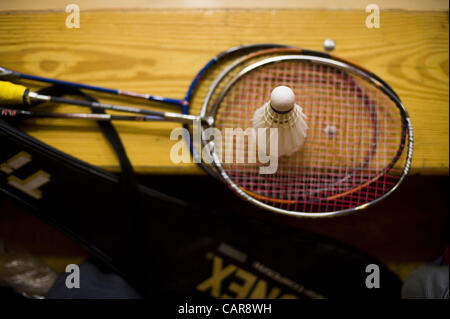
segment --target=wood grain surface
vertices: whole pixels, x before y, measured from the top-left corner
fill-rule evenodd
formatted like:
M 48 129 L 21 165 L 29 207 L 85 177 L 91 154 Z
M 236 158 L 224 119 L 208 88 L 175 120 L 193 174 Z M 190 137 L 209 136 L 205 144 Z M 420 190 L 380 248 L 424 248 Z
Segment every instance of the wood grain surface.
M 337 44 L 334 54 L 356 63 L 374 72 L 390 84 L 399 95 L 411 116 L 415 135 L 415 143 L 412 172 L 423 174 L 448 174 L 449 138 L 448 132 L 449 98 L 448 12 L 422 12 L 388 11 L 381 13 L 379 29 L 368 29 L 365 25 L 366 14 L 364 10 L 342 11 L 302 10 L 168 10 L 128 10 L 124 11 L 81 11 L 80 29 L 67 29 L 65 23 L 67 14 L 62 12 L 16 13 L 0 13 L 0 65 L 22 72 L 97 85 L 177 98 L 183 97 L 192 78 L 207 61 L 221 51 L 240 44 L 259 43 L 282 43 L 321 51 L 324 38 L 333 38 Z M 90 163 L 111 170 L 118 170 L 118 162 L 112 150 L 94 123 L 84 121 L 52 120 L 28 121 L 22 128 L 35 137 L 61 150 Z M 201 174 L 201 170 L 193 163 L 175 164 L 169 159 L 170 149 L 175 142 L 169 139 L 171 130 L 179 125 L 170 123 L 116 123 L 133 164 L 139 173 Z M 61 106 L 53 109 L 70 112 L 86 112 L 84 108 Z M 114 100 L 98 94 L 102 101 L 134 104 L 124 100 Z
M 78 0 L 71 2 L 66 2 L 59 0 L 43 0 L 39 1 L 31 0 L 2 0 L 0 3 L 0 10 L 24 11 L 33 10 L 55 10 L 64 11 L 65 6 L 70 3 L 76 3 L 83 10 L 126 9 L 237 9 L 312 9 L 335 10 L 364 10 L 367 5 L 372 2 L 357 0 L 304 0 L 300 1 L 296 0 L 194 0 L 125 0 Z M 433 11 L 448 11 L 449 5 L 448 0 L 376 0 L 375 3 L 383 10 Z

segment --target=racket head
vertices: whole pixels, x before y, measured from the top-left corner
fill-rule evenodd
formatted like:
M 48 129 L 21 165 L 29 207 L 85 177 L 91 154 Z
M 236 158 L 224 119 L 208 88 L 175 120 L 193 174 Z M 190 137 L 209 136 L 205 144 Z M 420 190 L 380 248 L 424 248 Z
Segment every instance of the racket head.
M 297 97 L 297 103 L 303 107 L 310 129 L 304 147 L 292 156 L 279 158 L 276 174 L 267 175 L 259 174 L 259 164 L 243 163 L 225 163 L 219 157 L 227 152 L 225 143 L 212 152 L 213 163 L 220 177 L 241 197 L 261 207 L 280 213 L 298 216 L 317 217 L 333 216 L 357 211 L 376 203 L 390 194 L 397 188 L 409 170 L 412 155 L 413 139 L 412 127 L 408 114 L 394 91 L 377 76 L 355 65 L 322 53 L 303 50 L 291 50 L 297 54 L 272 56 L 258 61 L 242 69 L 229 82 L 225 81 L 212 103 L 204 102 L 205 113 L 215 118 L 214 126 L 223 132 L 227 128 L 240 128 L 244 130 L 251 127 L 254 111 L 268 101 L 272 89 L 279 85 L 287 85 L 293 89 Z M 336 131 L 331 137 L 327 132 L 326 127 L 334 127 Z

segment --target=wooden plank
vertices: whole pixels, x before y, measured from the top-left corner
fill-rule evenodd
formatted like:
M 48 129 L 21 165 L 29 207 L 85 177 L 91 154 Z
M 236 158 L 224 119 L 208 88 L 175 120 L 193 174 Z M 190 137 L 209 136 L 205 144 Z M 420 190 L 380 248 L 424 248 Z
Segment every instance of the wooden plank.
M 284 43 L 321 51 L 324 38 L 333 38 L 337 46 L 334 54 L 354 62 L 372 71 L 388 82 L 399 94 L 411 116 L 415 135 L 415 148 L 412 168 L 414 173 L 431 174 L 448 174 L 448 102 L 448 14 L 436 12 L 382 12 L 380 29 L 367 29 L 365 25 L 366 13 L 362 11 L 302 11 L 294 10 L 246 11 L 242 10 L 214 11 L 142 11 L 109 11 L 81 12 L 81 29 L 69 29 L 65 27 L 66 13 L 51 12 L 36 14 L 0 14 L 0 60 L 3 66 L 23 72 L 98 85 L 172 97 L 182 97 L 194 74 L 213 56 L 224 49 L 241 44 L 267 42 Z M 170 131 L 178 125 L 169 123 L 118 123 L 117 125 L 133 164 L 139 173 L 170 173 L 197 174 L 202 171 L 193 164 L 174 164 L 169 160 L 170 149 L 174 142 L 169 140 Z M 24 127 L 30 134 L 59 149 L 93 164 L 116 171 L 119 165 L 112 151 L 94 123 L 38 120 L 37 124 Z M 62 107 L 63 111 L 85 111 L 75 107 Z M 114 100 L 101 99 L 107 103 Z
M 209 9 L 311 9 L 334 10 L 363 10 L 370 2 L 355 0 L 304 0 L 300 1 L 292 0 L 249 0 L 245 1 L 237 0 L 192 0 L 188 1 L 182 0 L 154 0 L 150 1 L 146 0 L 77 0 L 75 3 L 83 10 L 118 9 Z M 395 9 L 415 11 L 448 11 L 449 5 L 447 0 L 377 0 L 375 3 L 379 6 L 381 10 L 391 10 Z M 59 0 L 46 0 L 42 1 L 26 0 L 2 0 L 0 3 L 0 10 L 16 11 L 39 10 L 55 10 L 64 11 L 65 6 L 70 2 L 62 2 Z

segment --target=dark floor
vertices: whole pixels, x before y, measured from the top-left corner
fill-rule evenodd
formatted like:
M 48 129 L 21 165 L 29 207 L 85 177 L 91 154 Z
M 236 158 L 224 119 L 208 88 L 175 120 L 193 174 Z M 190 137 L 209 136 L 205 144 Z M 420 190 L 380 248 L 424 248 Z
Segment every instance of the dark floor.
M 434 259 L 440 255 L 448 243 L 448 177 L 430 177 L 409 176 L 393 195 L 373 207 L 355 214 L 340 217 L 323 219 L 309 219 L 284 216 L 261 210 L 237 198 L 223 185 L 208 176 L 148 176 L 139 178 L 143 184 L 174 196 L 188 200 L 200 206 L 237 212 L 241 214 L 263 219 L 269 222 L 289 225 L 341 241 L 372 255 L 388 265 L 399 265 L 406 268 L 402 270 L 393 270 L 401 273 L 401 277 L 416 265 Z M 78 258 L 87 255 L 86 251 L 76 243 L 61 234 L 58 230 L 54 229 L 31 216 L 29 212 L 7 199 L 3 198 L 0 201 L 0 239 L 23 246 L 33 253 L 44 256 L 55 256 L 55 258 Z
M 339 240 L 369 253 L 383 260 L 422 261 L 432 259 L 441 254 L 448 241 L 448 210 L 449 204 L 448 193 L 449 189 L 448 177 L 428 176 L 429 177 L 413 176 L 407 177 L 397 190 L 388 198 L 375 206 L 354 214 L 335 218 L 313 219 L 299 218 L 281 215 L 259 209 L 250 204 L 245 203 L 234 195 L 223 185 L 207 176 L 198 177 L 180 176 L 159 176 L 142 178 L 142 183 L 151 186 L 164 192 L 190 201 L 202 206 L 207 206 L 215 209 L 220 208 L 226 211 L 232 210 L 245 215 L 261 218 L 267 221 L 292 226 Z

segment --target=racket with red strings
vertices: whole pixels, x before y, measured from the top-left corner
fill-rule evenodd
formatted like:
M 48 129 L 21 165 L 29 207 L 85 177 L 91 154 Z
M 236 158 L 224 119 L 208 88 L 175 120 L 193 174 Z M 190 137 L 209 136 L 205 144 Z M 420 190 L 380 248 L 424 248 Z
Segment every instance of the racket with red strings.
M 369 206 L 383 199 L 395 190 L 408 172 L 412 158 L 413 140 L 412 126 L 408 114 L 395 92 L 379 77 L 355 65 L 319 52 L 283 48 L 271 50 L 271 56 L 240 68 L 231 80 L 223 81 L 220 93 L 212 86 L 211 91 L 219 95 L 213 103 L 205 103 L 202 112 L 215 118 L 214 127 L 219 129 L 234 128 L 245 129 L 252 126 L 252 118 L 255 110 L 269 100 L 271 90 L 276 86 L 285 85 L 293 89 L 308 119 L 309 131 L 304 147 L 292 156 L 279 158 L 277 171 L 273 174 L 259 174 L 260 164 L 223 163 L 220 156 L 227 151 L 225 145 L 212 151 L 213 165 L 220 176 L 235 193 L 252 203 L 275 212 L 298 216 L 318 217 L 329 216 L 353 212 Z
M 209 121 L 199 121 L 193 128 L 201 131 L 202 145 L 195 145 L 192 149 L 194 156 L 207 155 L 208 159 L 201 164 L 210 174 L 222 180 L 239 196 L 256 205 L 275 212 L 298 216 L 320 217 L 352 212 L 366 207 L 388 196 L 400 183 L 409 170 L 412 154 L 413 137 L 410 119 L 398 97 L 386 83 L 373 74 L 355 65 L 324 53 L 288 48 L 275 45 L 255 45 L 232 50 L 219 56 L 220 60 L 229 60 L 209 75 L 209 91 L 203 93 L 205 86 L 197 87 L 197 82 L 206 72 L 202 70 L 191 85 L 187 95 L 191 108 L 190 113 Z M 217 155 L 227 150 L 216 148 L 201 150 L 210 142 L 203 137 L 208 128 L 216 128 L 220 130 L 239 128 L 244 130 L 250 127 L 254 111 L 267 101 L 271 90 L 278 85 L 287 85 L 293 89 L 308 118 L 309 131 L 307 140 L 303 148 L 292 156 L 279 158 L 277 171 L 271 175 L 258 174 L 259 164 L 222 163 Z M 200 93 L 193 97 L 193 87 Z M 203 106 L 199 107 L 198 99 L 203 100 Z

